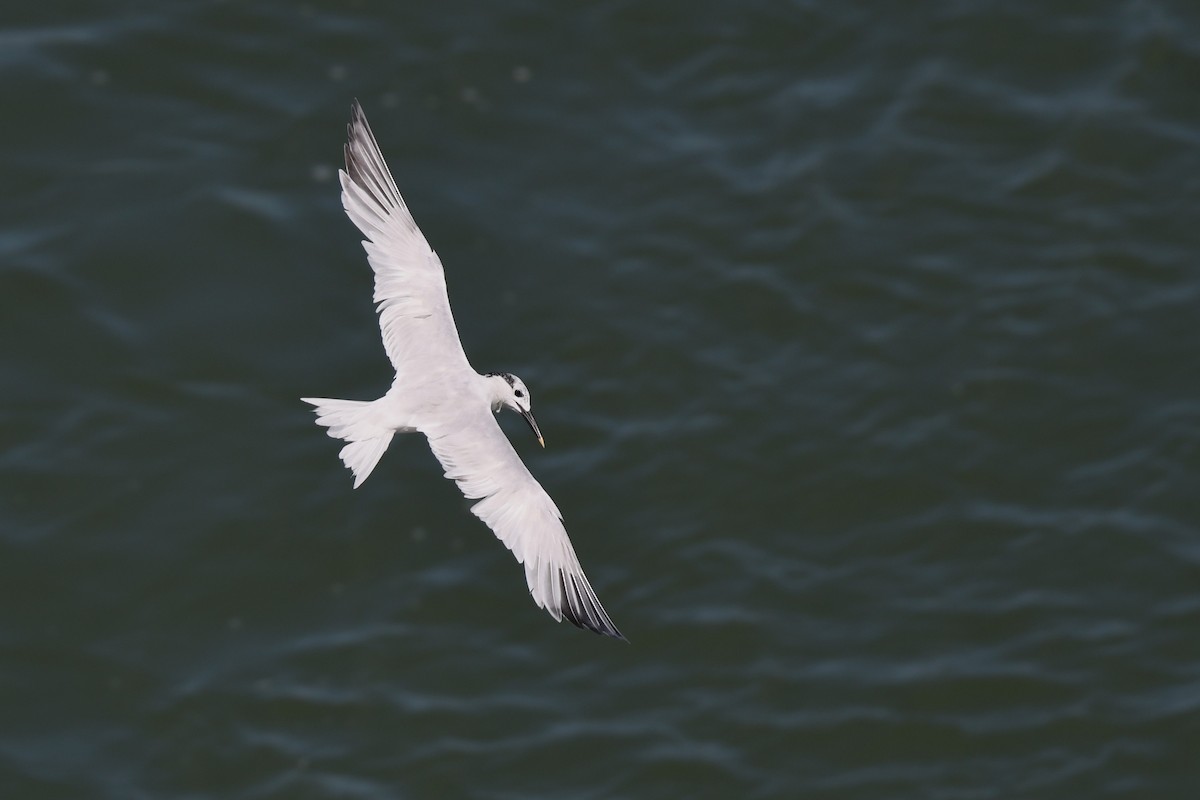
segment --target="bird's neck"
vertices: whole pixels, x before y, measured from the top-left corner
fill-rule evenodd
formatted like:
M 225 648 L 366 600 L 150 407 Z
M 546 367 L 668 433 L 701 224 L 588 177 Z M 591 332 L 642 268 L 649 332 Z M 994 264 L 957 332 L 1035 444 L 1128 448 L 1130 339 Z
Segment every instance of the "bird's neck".
M 491 410 L 495 413 L 499 413 L 504 407 L 511 388 L 502 376 L 494 374 L 483 375 L 485 392 L 488 398 Z

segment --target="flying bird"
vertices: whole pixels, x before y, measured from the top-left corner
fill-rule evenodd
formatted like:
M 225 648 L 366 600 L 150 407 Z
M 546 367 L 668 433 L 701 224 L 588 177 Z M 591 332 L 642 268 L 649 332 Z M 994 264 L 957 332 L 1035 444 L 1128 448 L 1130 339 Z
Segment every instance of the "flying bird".
M 338 455 L 353 474 L 355 489 L 367 479 L 396 433 L 423 433 L 446 474 L 474 504 L 471 509 L 524 566 L 532 600 L 553 617 L 606 636 L 624 639 L 600 603 L 580 565 L 554 502 L 522 462 L 494 417 L 505 407 L 523 416 L 542 447 L 545 443 L 531 410 L 530 392 L 521 379 L 507 372 L 477 373 L 463 351 L 450 306 L 442 263 L 417 226 L 397 188 L 359 103 L 354 101 L 345 149 L 345 169 L 339 171 L 344 211 L 367 239 L 362 242 L 374 274 L 374 295 L 384 347 L 397 375 L 388 391 L 376 401 L 317 398 L 301 398 L 315 407 L 316 423 L 327 428 L 329 436 L 347 442 Z

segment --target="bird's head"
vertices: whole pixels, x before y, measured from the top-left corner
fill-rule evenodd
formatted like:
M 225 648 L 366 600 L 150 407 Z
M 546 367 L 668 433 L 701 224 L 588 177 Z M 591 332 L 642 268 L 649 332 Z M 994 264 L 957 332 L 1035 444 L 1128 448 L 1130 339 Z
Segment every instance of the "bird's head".
M 497 414 L 501 409 L 506 407 L 520 414 L 530 426 L 540 444 L 544 447 L 544 441 L 531 410 L 531 400 L 529 392 L 523 381 L 515 375 L 504 373 L 490 373 L 486 376 L 490 379 L 492 391 L 492 408 Z

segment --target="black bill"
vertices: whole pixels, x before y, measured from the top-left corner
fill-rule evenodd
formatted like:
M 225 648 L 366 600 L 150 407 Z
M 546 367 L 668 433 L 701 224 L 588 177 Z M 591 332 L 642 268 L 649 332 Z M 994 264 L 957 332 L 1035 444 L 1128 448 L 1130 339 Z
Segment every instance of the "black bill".
M 531 428 L 539 443 L 544 448 L 545 446 L 544 441 L 537 424 L 531 412 L 527 411 L 521 411 L 521 414 Z

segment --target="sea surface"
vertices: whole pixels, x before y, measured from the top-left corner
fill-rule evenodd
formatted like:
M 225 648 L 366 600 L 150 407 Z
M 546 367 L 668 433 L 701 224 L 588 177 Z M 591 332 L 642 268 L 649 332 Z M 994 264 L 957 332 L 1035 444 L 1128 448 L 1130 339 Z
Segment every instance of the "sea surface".
M 396 798 L 1081 800 L 1200 797 L 1200 4 L 1175 0 L 876 3 L 688 3 L 78 2 L 13 5 L 0 25 L 0 796 L 8 800 Z M 510 413 L 500 419 L 518 452 L 561 508 L 582 564 L 628 645 L 556 623 L 530 601 L 519 565 L 478 520 L 418 436 L 399 437 L 359 490 L 300 396 L 375 398 L 390 384 L 359 235 L 342 213 L 336 176 L 352 99 L 360 99 L 415 217 L 442 260 L 465 349 L 479 371 L 514 371 L 529 385 L 547 449 Z

